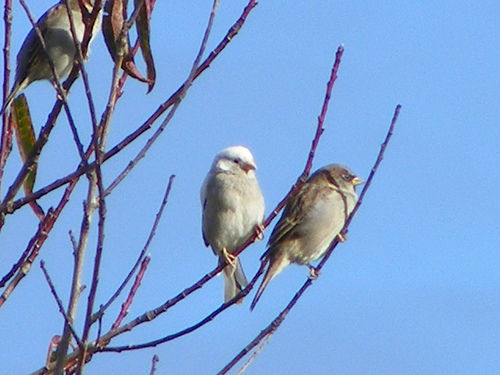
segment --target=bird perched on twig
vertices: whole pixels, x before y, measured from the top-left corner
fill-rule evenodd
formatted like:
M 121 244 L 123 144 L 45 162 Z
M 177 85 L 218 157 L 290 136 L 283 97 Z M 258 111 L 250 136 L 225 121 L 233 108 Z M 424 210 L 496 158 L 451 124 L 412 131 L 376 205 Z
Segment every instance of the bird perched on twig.
M 46 52 L 34 27 L 31 29 L 24 41 L 17 55 L 17 64 L 14 84 L 2 107 L 1 114 L 6 110 L 14 98 L 31 83 L 38 80 L 49 80 L 54 82 L 54 78 L 47 54 L 52 62 L 59 79 L 66 77 L 72 69 L 75 58 L 76 49 L 71 31 L 69 18 L 65 0 L 61 1 L 46 11 L 36 23 L 43 37 L 46 48 Z M 67 0 L 72 16 L 75 33 L 79 43 L 82 42 L 85 29 L 81 9 L 79 5 L 79 0 Z M 96 36 L 101 24 L 101 12 L 95 22 L 92 37 Z M 82 0 L 87 11 L 92 11 L 93 1 L 89 0 Z
M 310 264 L 324 255 L 332 241 L 338 236 L 340 240 L 344 240 L 341 231 L 347 218 L 357 202 L 355 187 L 364 181 L 356 176 L 346 167 L 334 163 L 318 170 L 302 185 L 297 193 L 290 198 L 280 219 L 273 230 L 268 243 L 268 249 L 261 259 L 269 258 L 269 264 L 263 280 L 251 304 L 251 309 L 254 308 L 264 290 L 270 281 L 291 263 L 310 266 L 311 277 L 316 277 L 314 269 Z
M 262 231 L 261 226 L 264 216 L 264 200 L 255 173 L 256 166 L 252 154 L 245 146 L 233 146 L 225 149 L 217 154 L 203 183 L 200 193 L 202 208 L 202 228 L 203 238 L 206 246 L 210 245 L 215 254 L 219 257 L 219 264 L 229 263 L 224 269 L 224 301 L 227 302 L 236 296 L 248 283 L 238 258 L 231 254 L 236 250 L 256 232 Z

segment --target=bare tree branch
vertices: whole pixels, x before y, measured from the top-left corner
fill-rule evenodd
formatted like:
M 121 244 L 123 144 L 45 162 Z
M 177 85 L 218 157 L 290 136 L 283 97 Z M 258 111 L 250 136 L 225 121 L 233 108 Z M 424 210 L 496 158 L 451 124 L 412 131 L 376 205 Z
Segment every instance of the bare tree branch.
M 314 135 L 306 165 L 304 170 L 283 200 L 278 205 L 264 222 L 262 227 L 266 228 L 276 216 L 286 203 L 287 200 L 303 182 L 304 176 L 308 175 L 311 168 L 316 149 L 323 131 L 323 126 L 325 117 L 334 83 L 336 79 L 344 47 L 340 46 L 337 51 L 335 59 L 327 86 L 325 97 L 320 115 L 318 118 L 318 123 L 315 135 Z M 263 260 L 259 269 L 247 287 L 234 298 L 221 306 L 199 322 L 189 327 L 178 332 L 143 344 L 131 345 L 116 347 L 106 347 L 98 351 L 105 351 L 120 352 L 126 350 L 136 350 L 156 346 L 192 332 L 215 318 L 219 314 L 248 294 L 251 290 L 256 281 L 263 271 L 267 261 Z M 162 313 L 193 292 L 201 287 L 223 269 L 227 265 L 219 265 L 215 270 L 206 275 L 194 285 L 186 289 L 175 297 L 158 308 L 143 315 L 127 325 L 127 330 L 131 329 L 136 325 L 144 323 L 143 317 L 146 316 L 151 320 L 158 315 Z M 239 248 L 233 254 L 238 255 L 251 244 L 256 241 L 259 234 L 257 231 Z M 98 346 L 102 346 L 101 342 Z
M 12 0 L 5 0 L 4 13 L 4 45 L 3 64 L 4 68 L 3 93 L 3 98 L 2 103 L 4 102 L 10 91 L 10 83 L 9 79 L 10 75 L 10 54 L 12 30 Z M 1 193 L 1 186 L 3 178 L 4 167 L 12 146 L 12 131 L 7 113 L 2 113 L 2 131 L 0 141 L 0 195 Z
M 151 368 L 150 375 L 154 375 L 156 371 L 156 366 L 159 361 L 159 359 L 158 355 L 155 354 L 152 359 L 152 364 Z
M 128 313 L 128 309 L 129 309 L 133 301 L 133 299 L 140 285 L 148 266 L 150 260 L 150 256 L 146 256 L 141 263 L 141 267 L 132 286 L 128 296 L 126 300 L 123 304 L 120 312 L 117 318 L 113 324 L 111 330 L 116 329 L 121 323 Z
M 269 338 L 279 327 L 293 307 L 308 287 L 312 284 L 313 280 L 309 277 L 301 288 L 297 292 L 288 304 L 272 322 L 258 334 L 256 338 L 253 340 L 230 361 L 217 375 L 224 375 L 249 352 L 265 338 Z M 364 197 L 383 158 L 384 153 L 393 133 L 393 130 L 400 112 L 401 106 L 397 105 L 387 134 L 385 139 L 381 146 L 381 148 L 374 165 L 362 191 L 356 205 L 346 221 L 342 232 L 346 232 L 348 227 L 357 211 L 362 203 Z M 338 244 L 338 238 L 335 238 L 329 249 L 316 268 L 317 275 L 331 255 Z

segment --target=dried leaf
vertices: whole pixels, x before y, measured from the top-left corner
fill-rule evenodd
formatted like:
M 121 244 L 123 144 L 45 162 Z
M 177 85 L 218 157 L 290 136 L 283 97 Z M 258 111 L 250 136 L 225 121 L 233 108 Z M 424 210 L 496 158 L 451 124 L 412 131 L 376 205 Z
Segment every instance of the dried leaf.
M 12 107 L 12 116 L 13 126 L 15 131 L 17 144 L 23 163 L 25 163 L 30 155 L 36 142 L 36 139 L 26 98 L 23 93 L 14 100 Z M 35 162 L 31 170 L 27 174 L 23 183 L 23 187 L 26 195 L 32 194 L 36 178 L 37 168 L 37 163 Z M 40 219 L 44 217 L 43 209 L 33 200 L 29 205 L 35 213 Z
M 122 65 L 122 69 L 130 76 L 142 82 L 149 83 L 148 79 L 142 76 L 142 75 L 137 68 L 133 60 L 129 59 L 124 59 Z
M 148 94 L 153 89 L 156 77 L 156 72 L 150 44 L 150 22 L 154 0 L 134 0 L 134 3 L 136 7 L 140 5 L 142 1 L 145 3 L 140 10 L 137 18 L 136 25 L 140 46 L 143 57 L 146 64 L 148 84 Z
M 147 72 L 147 79 L 141 74 L 135 63 L 128 34 L 127 34 L 125 43 L 121 43 L 120 39 L 122 30 L 124 25 L 127 20 L 127 4 L 128 0 L 107 0 L 104 7 L 104 14 L 102 26 L 105 42 L 113 60 L 116 61 L 120 48 L 123 48 L 123 59 L 121 67 L 131 77 L 143 82 L 148 83 L 148 93 L 152 90 L 156 77 L 156 73 L 150 45 L 150 20 L 152 8 L 155 2 L 154 0 L 144 0 L 144 4 L 141 8 L 137 17 L 136 24 L 140 47 L 146 64 Z M 142 0 L 133 0 L 136 7 L 142 3 Z M 123 47 L 119 44 L 124 44 Z
M 119 40 L 121 32 L 127 16 L 127 0 L 107 0 L 104 6 L 104 12 L 102 24 L 102 27 L 105 43 L 113 60 L 116 61 L 118 53 Z M 130 47 L 129 43 L 122 47 L 126 49 L 123 52 L 125 57 L 129 55 Z

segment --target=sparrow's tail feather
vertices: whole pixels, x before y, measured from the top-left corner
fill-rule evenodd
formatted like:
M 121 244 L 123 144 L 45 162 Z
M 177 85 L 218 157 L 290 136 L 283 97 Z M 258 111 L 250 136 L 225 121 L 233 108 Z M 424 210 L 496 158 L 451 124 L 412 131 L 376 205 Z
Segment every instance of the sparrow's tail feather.
M 226 266 L 223 273 L 224 277 L 224 302 L 227 302 L 234 298 L 240 291 L 248 285 L 248 282 L 244 273 L 239 259 L 236 259 L 236 266 L 231 268 L 231 265 Z
M 270 281 L 277 275 L 287 266 L 291 263 L 288 258 L 284 252 L 283 252 L 277 256 L 270 259 L 270 263 L 266 271 L 265 275 L 261 284 L 258 289 L 249 309 L 252 311 L 259 300 L 263 292 Z
M 236 262 L 236 266 L 234 272 L 234 276 L 235 280 L 238 285 L 239 289 L 241 290 L 247 286 L 248 282 L 240 262 L 239 257 Z
M 1 110 L 0 111 L 0 115 L 4 113 L 10 105 L 15 97 L 17 96 L 17 94 L 24 90 L 28 84 L 28 83 L 26 79 L 20 82 L 16 82 L 12 88 L 9 94 L 6 98 L 3 105 Z

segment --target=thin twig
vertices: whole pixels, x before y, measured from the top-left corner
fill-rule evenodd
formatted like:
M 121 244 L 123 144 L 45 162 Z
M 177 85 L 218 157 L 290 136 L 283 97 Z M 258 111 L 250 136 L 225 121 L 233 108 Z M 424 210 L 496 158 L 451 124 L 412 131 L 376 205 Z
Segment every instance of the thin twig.
M 257 349 L 256 348 L 254 352 L 237 372 L 236 375 L 240 375 L 243 374 L 250 365 L 257 357 L 269 342 L 272 336 L 273 335 L 267 335 Z
M 78 374 L 82 373 L 85 362 L 84 359 L 86 355 L 86 346 L 92 323 L 92 312 L 98 285 L 100 268 L 103 250 L 106 218 L 106 205 L 101 167 L 104 160 L 103 158 L 107 135 L 109 130 L 110 120 L 114 111 L 116 100 L 116 91 L 121 63 L 123 60 L 123 49 L 119 49 L 117 58 L 114 65 L 110 92 L 106 108 L 98 126 L 94 118 L 93 120 L 93 133 L 91 145 L 89 149 L 94 149 L 95 155 L 95 178 L 89 178 L 90 185 L 89 190 L 92 191 L 94 185 L 97 189 L 98 207 L 98 236 L 92 277 L 90 289 L 88 297 L 82 339 L 85 347 L 81 351 L 81 357 L 76 370 Z M 61 343 L 61 349 L 58 353 L 59 357 L 57 362 L 55 374 L 59 375 L 65 363 L 64 361 L 67 351 L 67 342 L 68 334 L 66 328 L 65 329 Z M 87 211 L 93 204 L 92 199 L 87 200 Z M 122 38 L 125 38 L 126 31 L 122 29 Z M 83 248 L 79 247 L 79 252 L 83 251 Z M 85 232 L 86 237 L 89 232 Z
M 305 182 L 307 178 L 312 167 L 312 162 L 314 157 L 315 151 L 319 142 L 320 137 L 324 131 L 323 125 L 327 112 L 333 86 L 337 78 L 337 75 L 340 64 L 344 50 L 343 45 L 340 45 L 336 51 L 335 60 L 332 68 L 330 77 L 327 83 L 327 87 L 321 111 L 318 117 L 318 122 L 315 136 L 312 142 L 311 148 L 306 164 L 303 174 L 300 176 L 299 180 Z
M 32 264 L 38 255 L 41 247 L 54 224 L 54 222 L 58 215 L 51 209 L 49 209 L 43 221 L 39 225 L 38 229 L 35 235 L 31 238 L 29 243 L 20 260 L 2 280 L 2 285 L 11 279 L 10 283 L 6 287 L 0 297 L 0 309 L 18 285 L 31 269 Z
M 142 260 L 141 266 L 127 298 L 125 302 L 123 303 L 119 314 L 117 318 L 113 324 L 111 330 L 116 329 L 121 323 L 126 316 L 131 305 L 134 297 L 140 285 L 146 271 L 151 258 L 147 256 Z
M 168 200 L 169 195 L 174 181 L 175 175 L 171 175 L 168 182 L 162 202 L 158 211 L 156 215 L 155 220 L 149 234 L 145 244 L 132 268 L 128 274 L 113 295 L 109 299 L 106 303 L 102 305 L 98 311 L 92 316 L 92 321 L 99 319 L 120 294 L 135 272 L 144 258 L 154 237 L 156 233 L 156 230 L 159 224 Z
M 264 338 L 272 335 L 279 327 L 293 307 L 305 291 L 312 283 L 312 279 L 309 277 L 287 305 L 273 321 L 257 335 L 257 337 L 253 340 L 230 361 L 217 375 L 224 375 L 250 351 L 261 342 Z M 342 232 L 346 232 L 348 227 L 361 204 L 364 197 L 383 158 L 384 153 L 393 133 L 393 130 L 400 112 L 401 106 L 397 105 L 386 137 L 382 145 L 374 165 L 356 204 L 353 210 L 347 219 L 343 228 Z M 325 255 L 316 268 L 317 275 L 331 255 L 338 244 L 338 239 L 335 238 Z
M 82 343 L 74 329 L 72 324 L 69 321 L 64 309 L 62 302 L 55 289 L 55 287 L 45 267 L 45 263 L 42 259 L 40 262 L 40 267 L 48 284 L 50 290 L 58 306 L 60 312 L 66 322 L 69 326 L 71 332 L 76 342 L 80 350 L 84 349 Z
M 4 103 L 7 96 L 8 96 L 10 88 L 9 82 L 10 70 L 10 54 L 12 30 L 12 0 L 5 0 L 4 11 L 4 33 L 3 64 L 4 68 L 3 94 L 3 98 L 2 103 Z M 2 115 L 2 129 L 0 143 L 0 188 L 2 183 L 5 164 L 12 147 L 12 131 L 6 110 Z
M 91 318 L 98 286 L 100 268 L 104 244 L 105 227 L 106 217 L 106 205 L 101 167 L 103 162 L 103 158 L 106 136 L 108 132 L 111 117 L 114 110 L 114 106 L 116 93 L 116 84 L 118 80 L 120 66 L 124 55 L 119 55 L 114 66 L 112 84 L 106 110 L 99 126 L 93 121 L 93 129 L 92 144 L 95 154 L 95 178 L 90 178 L 89 183 L 97 188 L 98 212 L 98 234 L 95 257 L 90 289 L 88 296 L 82 340 L 84 344 L 83 350 L 81 350 L 81 357 L 76 370 L 77 374 L 81 375 L 85 364 L 84 359 L 86 355 L 86 345 L 90 331 L 91 326 L 93 322 Z M 93 201 L 87 201 L 87 205 L 93 205 Z M 63 335 L 62 343 L 67 336 Z M 61 353 L 64 358 L 67 352 Z M 65 364 L 61 360 L 61 367 Z
M 327 86 L 322 108 L 319 116 L 315 135 L 312 141 L 305 167 L 303 171 L 289 191 L 265 221 L 263 225 L 267 226 L 272 221 L 283 208 L 291 195 L 293 195 L 306 180 L 310 172 L 317 147 L 321 136 L 324 130 L 323 126 L 333 86 L 336 80 L 338 71 L 344 50 L 343 45 L 340 45 L 336 52 L 335 59 Z
M 150 373 L 150 375 L 154 375 L 156 371 L 156 365 L 158 364 L 159 360 L 159 359 L 158 355 L 155 354 L 152 359 L 152 363 Z

